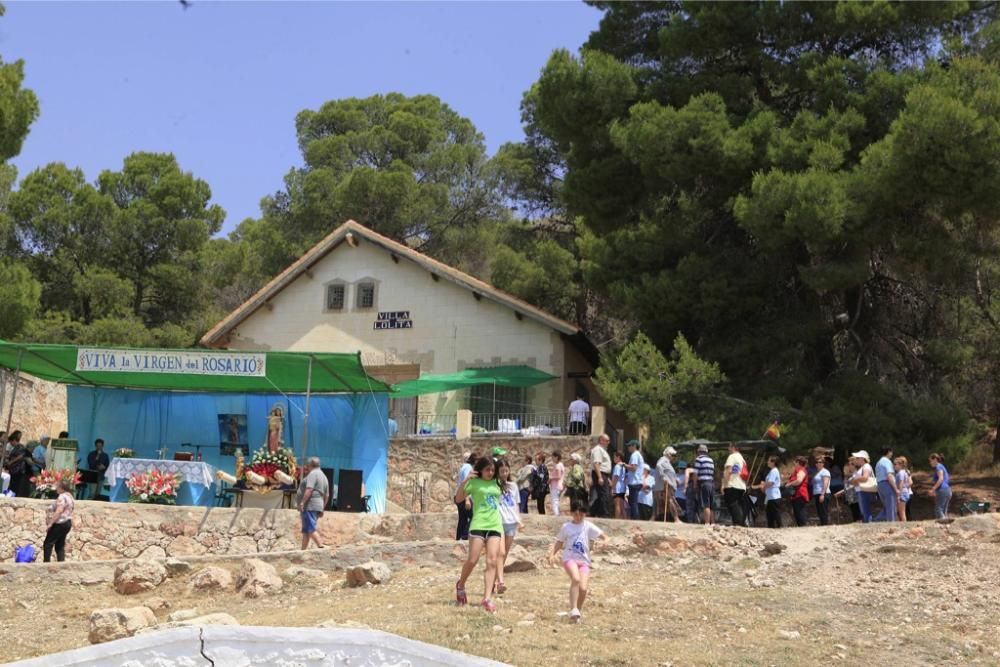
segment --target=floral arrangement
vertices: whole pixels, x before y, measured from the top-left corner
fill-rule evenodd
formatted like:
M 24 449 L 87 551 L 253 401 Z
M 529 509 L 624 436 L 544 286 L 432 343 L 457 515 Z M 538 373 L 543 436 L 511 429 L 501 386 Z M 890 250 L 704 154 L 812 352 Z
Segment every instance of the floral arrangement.
M 35 476 L 30 479 L 31 483 L 35 486 L 33 497 L 37 498 L 50 499 L 55 498 L 59 495 L 56 489 L 56 483 L 60 481 L 65 481 L 70 490 L 75 489 L 77 484 L 81 484 L 81 476 L 78 472 L 69 469 L 53 470 L 42 470 L 39 475 Z
M 133 449 L 127 448 L 119 448 L 113 452 L 113 458 L 135 458 L 135 453 Z
M 129 503 L 137 503 L 176 504 L 176 498 L 177 492 L 182 482 L 180 475 L 167 473 L 154 469 L 142 473 L 135 473 L 125 482 L 130 494 Z
M 291 451 L 286 448 L 280 448 L 273 452 L 263 448 L 253 454 L 248 469 L 253 472 L 265 478 L 272 479 L 278 470 L 293 477 L 297 468 L 294 456 Z

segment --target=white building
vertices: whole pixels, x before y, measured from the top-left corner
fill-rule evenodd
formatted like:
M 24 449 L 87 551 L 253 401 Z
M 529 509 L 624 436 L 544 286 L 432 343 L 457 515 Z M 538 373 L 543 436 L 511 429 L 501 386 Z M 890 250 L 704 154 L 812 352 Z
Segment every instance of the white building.
M 494 428 L 497 416 L 518 416 L 525 424 L 565 424 L 567 404 L 580 392 L 593 405 L 604 405 L 590 378 L 599 358 L 595 347 L 577 326 L 551 315 L 488 284 L 377 233 L 351 220 L 331 233 L 208 332 L 200 342 L 207 347 L 264 350 L 350 352 L 360 350 L 365 367 L 374 376 L 394 384 L 426 374 L 452 373 L 470 368 L 527 365 L 556 376 L 557 380 L 522 389 L 483 385 L 465 390 L 392 401 L 391 412 L 403 432 L 429 425 L 439 431 L 451 428 L 457 408 L 469 408 L 487 428 Z M 608 428 L 625 428 L 611 413 Z

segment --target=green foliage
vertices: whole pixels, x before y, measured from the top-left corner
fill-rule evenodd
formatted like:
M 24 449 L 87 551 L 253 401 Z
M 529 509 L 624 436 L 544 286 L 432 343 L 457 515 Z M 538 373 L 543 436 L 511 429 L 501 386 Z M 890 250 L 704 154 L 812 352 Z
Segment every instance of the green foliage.
M 379 232 L 452 263 L 478 244 L 476 236 L 461 232 L 504 218 L 494 173 L 487 160 L 483 138 L 471 123 L 434 96 L 392 94 L 328 101 L 317 110 L 304 110 L 296 117 L 296 131 L 305 166 L 288 172 L 284 190 L 262 201 L 263 220 L 244 222 L 233 240 L 246 239 L 256 251 L 264 251 L 262 266 L 247 269 L 270 277 L 345 220 L 353 218 Z
M 705 397 L 715 396 L 727 379 L 717 365 L 700 359 L 683 335 L 678 334 L 669 358 L 663 355 L 650 339 L 641 332 L 613 358 L 605 358 L 597 372 L 596 382 L 603 396 L 611 406 L 622 411 L 634 422 L 648 425 L 654 438 L 676 441 L 695 437 L 710 438 L 715 433 L 718 423 L 718 413 L 703 409 Z
M 551 147 L 557 155 L 521 150 L 563 167 L 558 197 L 586 228 L 578 240 L 582 272 L 590 286 L 623 305 L 660 350 L 670 349 L 678 332 L 687 332 L 702 358 L 719 363 L 733 393 L 756 405 L 776 404 L 804 410 L 794 429 L 800 436 L 838 445 L 869 432 L 918 451 L 964 441 L 971 404 L 961 389 L 986 378 L 966 371 L 997 341 L 998 326 L 983 327 L 962 315 L 961 302 L 973 301 L 982 313 L 991 312 L 992 270 L 1000 243 L 1000 75 L 996 63 L 996 6 L 989 3 L 598 3 L 606 15 L 578 58 L 557 50 L 525 99 L 533 147 Z M 520 165 L 521 178 L 537 173 Z
M 4 63 L 0 59 L 0 161 L 5 161 L 19 154 L 30 127 L 39 114 L 39 106 L 35 94 L 30 90 L 22 88 L 24 77 L 24 62 L 20 60 L 10 63 Z M 4 10 L 0 9 L 0 15 Z
M 8 339 L 18 336 L 38 310 L 41 293 L 41 286 L 26 267 L 14 263 L 0 262 L 0 339 Z

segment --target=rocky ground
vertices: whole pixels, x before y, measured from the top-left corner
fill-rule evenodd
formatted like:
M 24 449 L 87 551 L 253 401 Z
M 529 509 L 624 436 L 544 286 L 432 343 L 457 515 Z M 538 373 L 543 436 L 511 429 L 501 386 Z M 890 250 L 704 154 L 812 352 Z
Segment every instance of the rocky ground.
M 474 607 L 456 608 L 452 593 L 463 549 L 445 539 L 342 548 L 336 551 L 275 554 L 251 562 L 246 556 L 152 559 L 144 565 L 135 562 L 8 566 L 0 577 L 0 649 L 5 660 L 46 654 L 169 623 L 237 622 L 246 625 L 363 625 L 517 665 L 547 663 L 597 665 L 795 665 L 813 662 L 920 665 L 1000 664 L 1000 630 L 997 626 L 996 578 L 1000 552 L 1000 514 L 962 518 L 948 524 L 853 525 L 773 531 L 601 521 L 612 539 L 598 554 L 583 624 L 571 625 L 566 616 L 567 581 L 562 572 L 542 563 L 559 519 L 533 518 L 514 558 L 520 571 L 506 574 L 510 589 L 501 599 L 495 617 Z M 470 585 L 470 599 L 482 593 L 481 568 Z M 350 569 L 374 558 L 387 568 Z M 129 612 L 93 612 L 109 608 L 133 609 Z M 228 614 L 198 621 L 206 614 Z

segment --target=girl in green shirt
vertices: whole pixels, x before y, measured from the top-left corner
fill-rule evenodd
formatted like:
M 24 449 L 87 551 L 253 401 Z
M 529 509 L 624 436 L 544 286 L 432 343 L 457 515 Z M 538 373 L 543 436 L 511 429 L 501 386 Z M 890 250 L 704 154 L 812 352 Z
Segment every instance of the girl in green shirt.
M 465 583 L 475 568 L 485 548 L 486 555 L 485 586 L 484 597 L 481 604 L 484 610 L 494 614 L 497 608 L 491 599 L 498 572 L 499 555 L 501 550 L 503 531 L 499 508 L 502 491 L 500 484 L 495 476 L 496 467 L 492 457 L 483 457 L 476 462 L 472 475 L 458 491 L 455 502 L 461 503 L 467 498 L 472 499 L 472 519 L 469 529 L 468 557 L 463 565 L 460 578 L 456 584 L 456 600 L 459 605 L 467 604 L 467 595 L 465 589 Z

